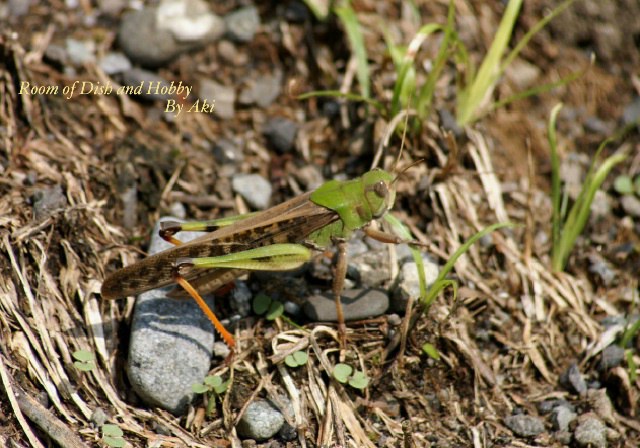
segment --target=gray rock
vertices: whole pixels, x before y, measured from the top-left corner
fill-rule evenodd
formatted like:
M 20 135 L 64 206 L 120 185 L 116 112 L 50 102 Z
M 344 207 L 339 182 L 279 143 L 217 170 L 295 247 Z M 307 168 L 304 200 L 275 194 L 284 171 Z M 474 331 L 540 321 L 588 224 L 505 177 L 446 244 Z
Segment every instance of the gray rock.
M 111 75 L 119 73 L 124 72 L 131 69 L 132 65 L 128 58 L 124 54 L 120 52 L 109 52 L 103 57 L 99 59 L 98 64 L 99 66 L 106 74 Z
M 592 217 L 608 217 L 611 215 L 612 205 L 612 197 L 605 192 L 601 190 L 597 190 L 594 197 L 590 209 Z
M 623 208 L 628 215 L 636 217 L 640 217 L 640 199 L 633 195 L 623 195 L 620 199 L 621 204 Z
M 237 67 L 245 66 L 249 64 L 249 57 L 247 52 L 239 50 L 236 44 L 228 40 L 221 40 L 218 44 L 218 54 L 224 64 L 229 63 Z M 240 99 L 241 104 L 252 104 L 253 101 L 249 102 L 244 102 Z M 250 89 L 250 86 L 246 87 Z
M 342 306 L 345 320 L 358 320 L 378 316 L 386 312 L 389 306 L 389 301 L 388 296 L 385 291 L 378 289 L 354 289 L 343 291 L 341 298 Z M 333 294 L 330 292 L 320 294 L 316 294 L 309 297 L 303 308 L 305 315 L 310 319 L 314 321 L 320 321 L 337 322 L 337 316 Z
M 260 25 L 260 19 L 257 8 L 254 6 L 248 6 L 239 9 L 228 14 L 224 17 L 225 22 L 226 22 L 227 34 L 231 40 L 238 42 L 249 42 L 252 40 Z
M 394 289 L 391 309 L 396 312 L 404 312 L 408 301 L 410 297 L 416 298 L 420 298 L 420 289 L 418 268 L 414 261 L 407 261 L 402 265 L 399 276 L 397 285 Z M 424 273 L 427 286 L 430 286 L 436 279 L 439 273 L 439 265 L 426 255 L 422 256 L 424 267 Z
M 566 446 L 570 445 L 572 437 L 572 433 L 569 431 L 556 431 L 553 435 L 553 437 L 556 441 L 564 446 Z
M 615 126 L 613 122 L 607 121 L 602 120 L 595 116 L 587 117 L 584 123 L 585 130 L 591 133 L 595 133 L 607 136 L 615 132 Z
M 569 407 L 563 406 L 559 406 L 554 408 L 551 414 L 551 418 L 552 424 L 555 430 L 563 431 L 567 431 L 571 422 L 577 418 L 577 414 L 572 411 Z
M 69 57 L 66 48 L 62 46 L 54 44 L 50 44 L 45 51 L 44 55 L 47 61 L 61 68 L 66 68 L 69 62 Z
M 325 180 L 323 176 L 319 167 L 315 165 L 305 165 L 295 172 L 296 179 L 302 184 L 307 191 L 312 191 L 316 189 L 322 185 Z
M 232 187 L 234 191 L 239 194 L 254 208 L 261 210 L 265 209 L 268 207 L 272 192 L 272 187 L 269 181 L 257 174 L 235 174 L 232 179 Z
M 233 87 L 228 87 L 208 79 L 204 79 L 200 81 L 199 92 L 199 98 L 206 101 L 210 104 L 214 105 L 213 112 L 215 115 L 223 119 L 230 119 L 234 117 L 235 113 L 235 99 L 236 95 Z
M 516 90 L 523 91 L 536 84 L 541 72 L 540 68 L 534 64 L 530 63 L 523 59 L 519 58 L 515 58 L 508 66 L 505 71 L 505 76 L 509 81 L 511 83 L 516 86 Z
M 606 448 L 607 444 L 607 428 L 599 419 L 592 414 L 588 414 L 581 416 L 580 421 L 574 431 L 574 439 L 578 447 L 601 448 Z
M 93 412 L 91 416 L 91 422 L 97 426 L 102 427 L 110 418 L 101 407 L 96 407 Z
M 251 304 L 253 295 L 246 282 L 239 280 L 234 281 L 235 286 L 230 294 L 230 307 L 234 312 L 243 317 L 248 316 L 251 312 Z
M 66 51 L 70 61 L 77 66 L 81 66 L 86 63 L 95 62 L 95 55 L 96 47 L 95 42 L 88 40 L 81 41 L 69 38 L 66 38 Z
M 214 327 L 193 300 L 173 299 L 166 297 L 172 286 L 141 293 L 137 299 L 133 316 L 127 370 L 130 381 L 135 392 L 149 405 L 158 406 L 177 415 L 183 412 L 192 399 L 191 385 L 203 381 L 209 370 L 214 340 Z M 173 246 L 158 236 L 159 223 L 154 230 L 149 251 L 153 254 Z M 183 241 L 188 241 L 198 236 L 202 236 L 200 232 L 180 232 L 176 236 Z M 169 217 L 160 220 L 177 220 Z
M 625 353 L 624 349 L 617 345 L 609 345 L 602 352 L 600 361 L 597 369 L 601 372 L 605 372 L 621 364 L 624 359 Z
M 539 412 L 543 414 L 549 414 L 556 408 L 561 406 L 567 408 L 573 412 L 575 412 L 575 408 L 572 404 L 567 401 L 563 399 L 549 399 L 539 403 L 537 407 Z
M 375 248 L 370 246 L 365 239 L 366 252 L 348 257 L 348 277 L 354 280 L 363 287 L 372 288 L 380 287 L 391 280 L 390 275 L 388 251 L 385 246 Z M 358 244 L 356 239 L 352 239 L 348 246 L 352 244 Z
M 587 390 L 587 386 L 585 381 L 576 363 L 574 361 L 561 375 L 559 379 L 560 384 L 564 387 L 570 392 L 580 395 L 584 394 Z
M 543 422 L 537 417 L 524 415 L 523 414 L 509 416 L 505 420 L 506 426 L 515 434 L 521 437 L 534 437 L 545 431 Z
M 122 18 L 118 34 L 118 42 L 125 54 L 135 63 L 149 67 L 161 66 L 175 58 L 186 47 L 177 42 L 169 30 L 161 30 L 156 27 L 156 8 L 146 8 L 142 10 L 127 13 Z
M 285 422 L 284 416 L 280 412 L 277 407 L 268 401 L 259 399 L 249 404 L 245 412 L 236 428 L 240 437 L 249 438 L 259 441 L 267 440 L 274 436 L 282 427 Z
M 51 215 L 55 211 L 66 207 L 67 201 L 60 184 L 57 184 L 52 186 L 36 190 L 33 197 L 33 215 L 35 221 L 39 221 Z
M 222 165 L 229 164 L 233 165 L 240 164 L 244 159 L 244 155 L 242 149 L 242 142 L 238 139 L 221 138 L 216 143 L 213 149 L 213 155 L 217 162 Z
M 346 255 L 348 260 L 366 254 L 370 250 L 368 246 L 363 239 L 364 234 L 361 230 L 357 230 L 350 239 L 348 244 L 346 248 Z
M 265 136 L 273 146 L 277 150 L 283 153 L 291 151 L 293 148 L 295 143 L 295 139 L 298 131 L 298 127 L 297 123 L 287 118 L 281 117 L 275 117 L 268 120 L 265 125 L 263 131 Z
M 633 123 L 640 125 L 640 96 L 634 98 L 632 102 L 626 106 L 623 112 L 623 122 L 626 126 Z
M 283 75 L 281 70 L 277 69 L 273 74 L 268 74 L 260 76 L 246 83 L 239 96 L 239 102 L 245 105 L 256 104 L 261 107 L 265 108 L 271 105 L 281 93 L 282 89 Z
M 200 46 L 201 44 L 213 42 L 223 35 L 225 31 L 225 23 L 221 18 L 211 12 L 207 3 L 202 0 L 162 0 L 159 5 L 156 11 L 156 16 L 157 26 L 159 30 L 169 31 L 173 37 L 177 42 L 194 44 L 196 46 Z
M 616 271 L 612 267 L 609 262 L 599 255 L 593 254 L 588 255 L 589 263 L 588 271 L 596 275 L 601 279 L 605 286 L 609 286 L 616 279 L 617 275 Z
M 589 402 L 591 408 L 597 417 L 603 421 L 612 425 L 615 425 L 618 420 L 616 414 L 615 408 L 605 388 L 599 389 L 589 389 L 586 396 Z

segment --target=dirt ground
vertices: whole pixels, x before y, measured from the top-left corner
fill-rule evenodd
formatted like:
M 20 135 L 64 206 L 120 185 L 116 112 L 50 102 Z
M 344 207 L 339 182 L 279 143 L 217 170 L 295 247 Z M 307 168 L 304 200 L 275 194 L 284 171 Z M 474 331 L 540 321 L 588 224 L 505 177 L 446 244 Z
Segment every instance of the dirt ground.
M 117 35 L 126 1 L 31 1 L 24 11 L 19 1 L 1 3 L 0 70 L 0 374 L 0 446 L 107 446 L 101 428 L 105 422 L 119 425 L 129 446 L 296 446 L 473 447 L 640 446 L 639 391 L 640 337 L 633 333 L 617 363 L 605 364 L 605 348 L 621 344 L 622 333 L 638 315 L 640 256 L 640 214 L 612 188 L 618 175 L 639 176 L 640 7 L 635 0 L 577 1 L 534 37 L 497 83 L 494 100 L 583 72 L 569 83 L 496 109 L 463 129 L 451 129 L 462 66 L 450 59 L 438 80 L 430 114 L 416 132 L 407 134 L 401 166 L 424 158 L 401 177 L 394 211 L 442 266 L 464 240 L 493 223 L 509 221 L 520 224 L 482 239 L 458 261 L 449 277 L 458 283 L 457 297 L 447 288 L 427 311 L 414 309 L 404 322 L 412 322 L 403 345 L 390 345 L 388 319 L 350 323 L 350 340 L 367 342 L 351 345 L 343 356 L 363 366 L 371 383 L 362 391 L 332 381 L 312 343 L 334 364 L 338 342 L 326 336 L 308 342 L 309 364 L 284 375 L 272 356 L 272 339 L 294 327 L 253 318 L 238 327 L 238 359 L 228 367 L 215 358 L 211 369 L 236 376 L 228 398 L 206 417 L 202 398 L 197 398 L 182 417 L 144 404 L 133 392 L 121 364 L 127 353 L 133 300 L 101 301 L 100 288 L 105 276 L 144 257 L 155 220 L 180 209 L 190 221 L 226 216 L 252 209 L 232 188 L 231 177 L 237 173 L 258 173 L 272 185 L 271 205 L 305 192 L 315 179 L 353 178 L 368 170 L 391 117 L 363 103 L 329 97 L 297 98 L 297 94 L 328 89 L 360 93 L 345 30 L 334 15 L 319 21 L 302 2 L 256 2 L 261 23 L 251 40 L 240 42 L 221 37 L 148 70 L 166 80 L 194 87 L 209 79 L 236 93 L 230 111 L 169 116 L 165 100 L 100 94 L 64 96 L 61 89 L 77 81 L 116 82 L 92 61 L 77 64 L 65 57 L 55 58 L 51 47 L 64 48 L 67 39 L 93 43 L 96 56 L 119 49 Z M 599 160 L 623 149 L 630 156 L 606 178 L 564 272 L 551 271 L 551 164 L 546 130 L 551 109 L 559 102 L 565 104 L 557 123 L 564 179 L 571 202 L 602 140 L 615 136 Z M 388 106 L 396 74 L 383 29 L 406 45 L 425 23 L 446 23 L 448 1 L 383 2 L 365 0 L 351 2 L 365 35 L 373 98 Z M 240 441 L 233 428 L 248 398 L 286 392 L 293 386 L 303 398 L 292 440 Z M 488 49 L 507 2 L 456 1 L 456 28 L 472 59 L 478 64 Z M 514 29 L 511 47 L 558 3 L 536 0 L 525 2 Z M 297 136 L 290 148 L 278 148 L 262 130 L 272 117 L 285 117 L 297 124 Z M 245 86 L 276 74 L 278 94 L 270 103 L 239 100 Z M 437 33 L 420 48 L 415 66 L 417 79 L 423 79 L 439 49 Z M 559 428 L 549 405 L 558 399 L 576 415 L 567 427 Z M 80 349 L 94 354 L 96 367 L 86 373 L 75 368 L 72 354 Z M 513 428 L 522 416 L 531 416 L 544 427 L 530 434 Z M 227 1 L 208 4 L 221 17 L 250 2 Z M 382 159 L 389 169 L 402 142 L 395 134 Z M 59 86 L 60 92 L 19 93 L 24 81 L 33 86 Z M 420 348 L 428 342 L 438 350 L 441 359 L 430 359 Z M 581 435 L 589 422 L 601 429 L 592 440 Z M 234 143 L 230 159 L 220 155 L 221 141 Z M 197 90 L 184 104 L 195 102 Z

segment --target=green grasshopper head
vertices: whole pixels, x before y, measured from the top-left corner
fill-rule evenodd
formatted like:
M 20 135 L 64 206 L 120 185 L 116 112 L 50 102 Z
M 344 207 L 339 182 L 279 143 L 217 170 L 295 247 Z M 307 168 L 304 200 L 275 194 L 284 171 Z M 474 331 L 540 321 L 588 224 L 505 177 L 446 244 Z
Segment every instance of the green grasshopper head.
M 380 218 L 394 205 L 396 193 L 394 182 L 396 177 L 382 169 L 374 169 L 362 175 L 362 179 L 364 186 L 365 199 L 371 210 L 374 219 Z

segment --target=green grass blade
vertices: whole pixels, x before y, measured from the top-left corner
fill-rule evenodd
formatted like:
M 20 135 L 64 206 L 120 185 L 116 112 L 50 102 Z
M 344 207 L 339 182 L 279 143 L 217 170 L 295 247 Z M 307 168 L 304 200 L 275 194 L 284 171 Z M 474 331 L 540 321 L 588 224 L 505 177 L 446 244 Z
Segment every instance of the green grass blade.
M 312 12 L 319 21 L 324 21 L 328 17 L 330 6 L 331 0 L 303 0 L 307 6 Z
M 433 64 L 433 68 L 429 74 L 425 83 L 420 90 L 417 102 L 416 107 L 420 121 L 425 119 L 430 115 L 432 100 L 435 90 L 436 84 L 449 59 L 450 51 L 450 47 L 457 35 L 455 31 L 455 2 L 451 0 L 449 6 L 447 24 L 444 28 L 444 37 L 441 43 L 440 47 Z
M 370 82 L 368 61 L 367 54 L 361 29 L 355 12 L 347 1 L 345 5 L 335 9 L 335 13 L 339 17 L 343 24 L 347 33 L 347 37 L 350 43 L 352 51 L 356 58 L 357 64 L 357 77 L 360 85 L 361 93 L 364 98 L 370 98 Z
M 568 76 L 567 76 L 555 82 L 533 87 L 522 92 L 519 92 L 504 99 L 495 102 L 488 110 L 492 111 L 519 100 L 544 93 L 548 92 L 558 87 L 564 86 L 584 75 L 589 68 L 569 74 Z
M 619 153 L 608 157 L 594 173 L 595 165 L 595 161 L 592 166 L 579 195 L 571 209 L 562 229 L 557 251 L 553 252 L 552 263 L 552 268 L 557 271 L 562 271 L 565 267 L 576 240 L 586 225 L 590 214 L 590 208 L 596 193 L 612 169 L 627 158 L 627 154 L 623 153 Z M 607 140 L 602 143 L 595 156 L 594 160 L 596 159 L 604 147 L 611 140 Z
M 460 126 L 464 126 L 474 120 L 485 99 L 493 90 L 495 83 L 501 74 L 503 69 L 501 65 L 501 59 L 509 42 L 513 27 L 518 16 L 522 0 L 510 0 L 507 5 L 505 12 L 502 18 L 497 32 L 494 38 L 491 46 L 479 69 L 478 73 L 470 87 L 468 95 L 463 97 L 464 101 L 458 103 L 458 111 L 457 121 Z
M 556 127 L 557 117 L 562 107 L 562 103 L 559 103 L 552 109 L 549 121 L 548 130 L 548 140 L 551 153 L 551 170 L 552 180 L 551 184 L 552 190 L 551 194 L 552 204 L 552 246 L 555 250 L 559 243 L 560 233 L 562 228 L 561 199 L 562 191 L 561 193 L 560 163 L 557 148 L 557 142 Z
M 394 86 L 394 90 L 392 98 L 392 111 L 391 115 L 395 116 L 403 106 L 402 102 L 403 98 L 403 94 L 407 89 L 408 84 L 415 81 L 415 74 L 411 76 L 416 57 L 420 47 L 429 36 L 434 33 L 443 29 L 442 25 L 434 24 L 427 24 L 419 30 L 409 44 L 400 64 L 397 67 L 397 78 Z
M 515 224 L 508 222 L 504 223 L 497 223 L 487 227 L 474 235 L 458 248 L 440 271 L 434 283 L 427 293 L 424 300 L 424 304 L 427 305 L 431 304 L 446 284 L 442 282 L 447 282 L 446 277 L 451 271 L 457 260 L 478 240 L 484 236 L 498 229 L 506 227 L 513 227 Z

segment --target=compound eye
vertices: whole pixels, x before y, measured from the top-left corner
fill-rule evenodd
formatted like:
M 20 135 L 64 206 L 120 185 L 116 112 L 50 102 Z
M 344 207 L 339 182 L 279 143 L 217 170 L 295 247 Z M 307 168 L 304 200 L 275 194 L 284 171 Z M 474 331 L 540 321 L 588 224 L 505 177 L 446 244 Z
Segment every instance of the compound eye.
M 388 195 L 388 189 L 386 183 L 382 181 L 379 181 L 374 184 L 373 190 L 378 197 L 382 198 L 386 198 Z

